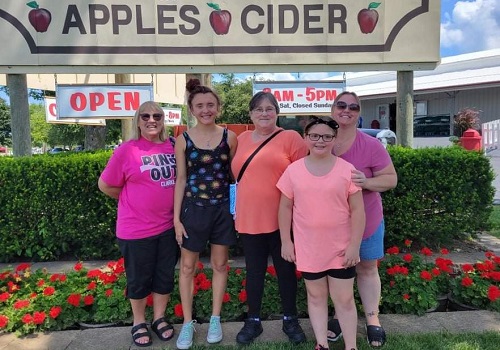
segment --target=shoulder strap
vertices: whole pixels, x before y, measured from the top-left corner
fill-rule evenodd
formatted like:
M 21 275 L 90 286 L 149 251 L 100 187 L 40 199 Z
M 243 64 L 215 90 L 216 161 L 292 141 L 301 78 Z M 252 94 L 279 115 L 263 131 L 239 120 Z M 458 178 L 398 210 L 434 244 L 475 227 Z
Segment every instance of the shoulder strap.
M 283 131 L 285 131 L 282 129 L 276 132 L 267 139 L 253 152 L 245 162 L 242 167 L 236 181 L 238 183 L 241 179 L 243 175 L 244 172 L 248 166 L 250 162 L 259 151 L 269 142 L 278 134 Z

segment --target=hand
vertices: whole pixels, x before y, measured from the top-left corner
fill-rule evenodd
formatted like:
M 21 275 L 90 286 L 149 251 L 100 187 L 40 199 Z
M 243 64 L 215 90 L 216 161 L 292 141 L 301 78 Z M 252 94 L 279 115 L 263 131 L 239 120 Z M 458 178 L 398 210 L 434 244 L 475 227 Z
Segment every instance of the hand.
M 289 242 L 282 242 L 281 254 L 283 259 L 289 262 L 295 262 L 296 260 L 294 246 L 294 245 L 291 241 Z
M 354 169 L 356 170 L 352 170 L 351 175 L 351 179 L 355 185 L 359 186 L 357 187 L 365 188 L 367 179 L 364 173 L 361 171 Z
M 174 224 L 175 233 L 176 237 L 176 240 L 180 247 L 182 245 L 183 237 L 188 238 L 187 232 L 186 231 L 182 223 L 177 223 L 179 224 Z
M 347 268 L 355 266 L 360 262 L 359 251 L 359 247 L 354 247 L 348 246 L 344 253 L 343 267 Z

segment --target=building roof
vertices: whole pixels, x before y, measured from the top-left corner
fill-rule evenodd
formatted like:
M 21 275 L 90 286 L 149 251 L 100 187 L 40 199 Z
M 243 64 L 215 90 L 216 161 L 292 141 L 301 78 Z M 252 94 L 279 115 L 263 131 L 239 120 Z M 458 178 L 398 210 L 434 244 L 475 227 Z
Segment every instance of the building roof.
M 454 91 L 474 89 L 478 87 L 500 87 L 500 49 L 489 50 L 442 58 L 440 65 L 435 70 L 425 71 L 414 71 L 414 93 L 418 94 L 447 91 L 453 90 Z M 364 99 L 377 98 L 388 96 L 394 96 L 396 92 L 397 71 L 383 71 L 381 72 L 346 72 L 346 90 L 355 92 Z M 339 78 L 334 76 L 332 79 Z

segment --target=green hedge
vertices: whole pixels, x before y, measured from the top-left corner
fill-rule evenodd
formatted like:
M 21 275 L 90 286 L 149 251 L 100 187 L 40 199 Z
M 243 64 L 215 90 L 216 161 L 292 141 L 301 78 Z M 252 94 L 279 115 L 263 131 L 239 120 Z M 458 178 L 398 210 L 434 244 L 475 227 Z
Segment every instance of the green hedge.
M 108 151 L 93 153 L 73 153 L 14 158 L 0 156 L 0 262 L 13 262 L 21 260 L 46 261 L 64 259 L 115 259 L 120 255 L 115 239 L 116 201 L 102 194 L 97 187 L 97 180 L 112 152 Z M 383 194 L 386 223 L 386 245 L 400 245 L 404 239 L 433 246 L 445 244 L 452 238 L 458 238 L 464 234 L 473 234 L 487 228 L 494 192 L 492 185 L 494 174 L 487 157 L 480 153 L 464 151 L 459 147 L 419 149 L 393 147 L 389 150 L 399 177 L 398 187 Z

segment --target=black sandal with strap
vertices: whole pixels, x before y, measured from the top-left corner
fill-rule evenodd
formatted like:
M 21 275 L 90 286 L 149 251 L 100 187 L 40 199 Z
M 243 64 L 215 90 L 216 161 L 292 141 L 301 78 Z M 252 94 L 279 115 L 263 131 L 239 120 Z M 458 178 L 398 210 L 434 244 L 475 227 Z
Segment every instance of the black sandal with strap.
M 332 332 L 334 336 L 328 335 L 327 337 L 328 341 L 335 342 L 339 340 L 342 336 L 342 332 L 338 319 L 334 318 L 328 321 L 328 331 Z
M 173 325 L 167 322 L 167 320 L 163 317 L 161 317 L 154 321 L 151 327 L 154 332 L 155 332 L 159 339 L 163 341 L 167 341 L 171 339 L 174 335 L 173 329 L 174 331 Z M 165 337 L 164 338 L 163 333 L 169 330 L 173 330 L 170 336 Z M 166 323 L 166 325 L 160 328 L 158 328 L 161 323 Z
M 152 339 L 151 334 L 148 329 L 146 323 L 141 323 L 132 327 L 131 332 L 134 344 L 139 347 L 147 347 L 152 345 Z M 149 337 L 149 341 L 145 343 L 141 343 L 137 341 L 138 339 L 144 337 Z M 140 331 L 141 329 L 145 329 L 145 331 Z
M 381 326 L 369 325 L 365 325 L 366 327 L 367 339 L 368 343 L 371 347 L 378 348 L 382 347 L 385 344 L 386 340 L 386 335 L 385 331 Z M 373 345 L 373 342 L 377 342 L 381 344 L 379 345 Z

